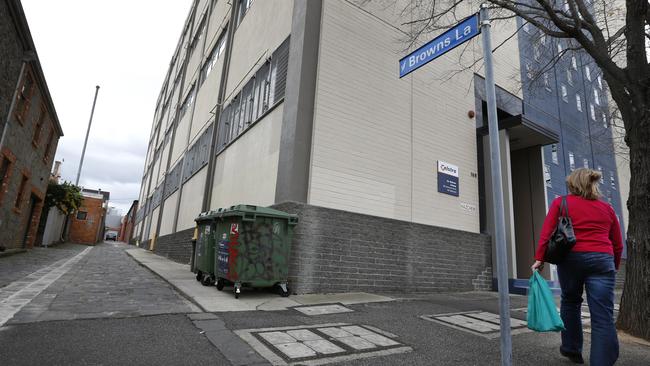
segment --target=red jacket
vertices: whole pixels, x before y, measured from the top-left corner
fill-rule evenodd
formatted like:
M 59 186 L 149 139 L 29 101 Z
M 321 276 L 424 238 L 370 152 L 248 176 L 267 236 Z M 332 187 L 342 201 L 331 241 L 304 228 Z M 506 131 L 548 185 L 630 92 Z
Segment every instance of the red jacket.
M 622 236 L 618 219 L 611 205 L 601 200 L 589 200 L 573 195 L 567 195 L 568 212 L 573 224 L 577 242 L 571 251 L 578 252 L 601 252 L 610 254 L 614 256 L 616 269 L 618 270 L 623 249 Z M 536 260 L 543 261 L 547 243 L 557 225 L 562 198 L 558 197 L 552 203 L 543 225 L 535 256 Z

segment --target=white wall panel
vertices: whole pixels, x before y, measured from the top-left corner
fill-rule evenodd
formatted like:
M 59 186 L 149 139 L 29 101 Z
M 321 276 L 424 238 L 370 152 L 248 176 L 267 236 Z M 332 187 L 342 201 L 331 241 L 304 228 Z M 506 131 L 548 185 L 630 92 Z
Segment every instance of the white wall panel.
M 160 236 L 163 236 L 172 233 L 174 216 L 178 200 L 179 192 L 178 190 L 168 197 L 165 201 L 161 219 Z
M 204 191 L 205 182 L 207 171 L 207 167 L 205 167 L 197 173 L 188 181 L 182 186 L 182 191 L 181 201 L 178 218 L 177 231 L 179 231 L 196 226 L 194 220 L 201 212 L 202 199 Z
M 211 209 L 242 203 L 264 206 L 274 204 L 278 164 L 283 105 L 281 104 L 272 111 L 264 118 L 246 132 L 242 136 L 219 155 L 216 162 Z

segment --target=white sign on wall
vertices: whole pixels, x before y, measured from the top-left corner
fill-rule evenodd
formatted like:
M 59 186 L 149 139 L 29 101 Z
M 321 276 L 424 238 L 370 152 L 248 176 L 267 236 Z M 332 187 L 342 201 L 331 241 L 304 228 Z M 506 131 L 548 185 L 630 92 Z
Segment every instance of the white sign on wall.
M 438 161 L 437 171 L 438 183 L 438 192 L 447 194 L 458 197 L 459 195 L 459 170 L 458 166 L 442 161 Z

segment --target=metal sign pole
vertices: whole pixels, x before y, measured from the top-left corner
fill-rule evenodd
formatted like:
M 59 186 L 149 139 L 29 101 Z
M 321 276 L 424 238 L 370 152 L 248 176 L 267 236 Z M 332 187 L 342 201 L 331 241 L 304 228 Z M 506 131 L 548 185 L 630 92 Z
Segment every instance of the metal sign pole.
M 101 86 L 97 85 L 93 103 L 89 122 L 83 148 L 79 166 L 76 178 L 75 185 L 78 186 L 84 159 L 88 139 L 92 121 L 96 102 L 98 93 L 100 87 Z
M 493 209 L 495 220 L 495 228 L 494 233 L 495 237 L 497 264 L 497 275 L 499 299 L 500 326 L 501 366 L 508 366 L 512 365 L 512 346 L 510 326 L 510 308 L 508 278 L 507 253 L 505 239 L 505 227 L 503 199 L 503 193 L 499 135 L 493 68 L 488 3 L 481 4 L 480 16 L 485 70 L 485 90 L 487 105 L 490 145 L 493 199 Z

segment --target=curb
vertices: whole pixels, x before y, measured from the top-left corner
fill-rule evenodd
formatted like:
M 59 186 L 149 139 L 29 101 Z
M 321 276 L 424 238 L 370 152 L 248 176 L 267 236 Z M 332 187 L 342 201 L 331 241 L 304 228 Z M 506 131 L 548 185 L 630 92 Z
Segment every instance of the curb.
M 27 249 L 26 249 L 20 248 L 22 249 L 8 249 L 2 252 L 0 252 L 0 258 L 3 257 L 8 257 L 13 255 L 16 254 L 27 252 Z
M 189 301 L 203 312 L 206 313 L 210 313 L 204 308 L 195 300 L 170 281 L 153 270 L 141 262 L 127 251 L 124 252 L 135 261 L 139 265 L 145 268 L 149 271 L 155 275 L 160 278 L 168 284 L 178 293 L 184 298 Z M 145 250 L 141 248 L 137 249 Z

